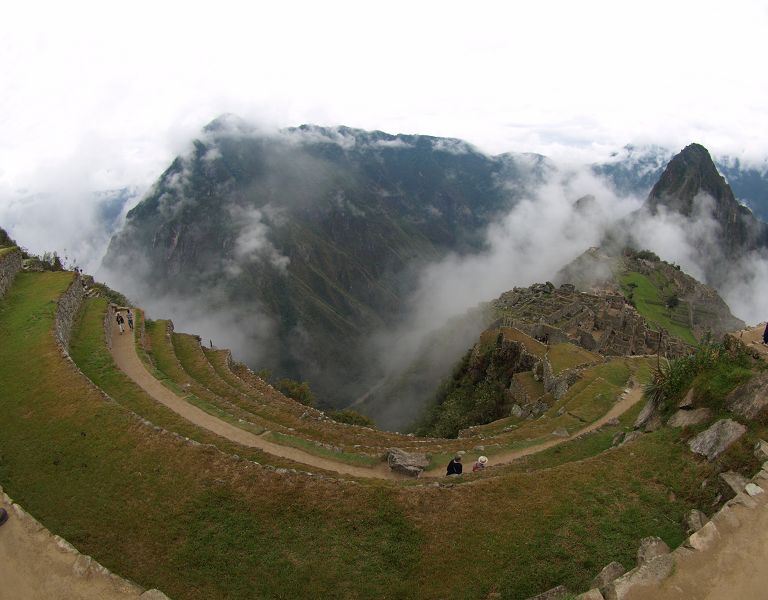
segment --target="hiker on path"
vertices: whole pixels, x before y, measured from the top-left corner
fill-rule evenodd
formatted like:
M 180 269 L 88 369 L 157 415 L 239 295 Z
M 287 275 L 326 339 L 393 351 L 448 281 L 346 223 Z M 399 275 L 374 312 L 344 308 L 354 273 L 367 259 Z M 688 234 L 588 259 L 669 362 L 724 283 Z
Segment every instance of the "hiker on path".
M 463 470 L 463 466 L 461 462 L 462 458 L 458 453 L 449 463 L 447 469 L 447 475 L 461 475 Z
M 472 471 L 475 472 L 483 470 L 486 466 L 488 459 L 486 456 L 480 456 L 473 466 Z
M 133 319 L 133 315 L 130 309 L 128 309 L 127 312 L 127 320 L 129 327 L 131 331 L 134 329 Z
M 209 340 L 209 345 L 212 350 L 213 347 L 212 341 L 210 338 Z
M 1 526 L 8 520 L 9 516 L 7 512 L 4 508 L 0 508 L 0 526 Z
M 124 330 L 124 319 L 121 313 L 119 311 L 116 315 L 116 321 L 118 324 L 120 332 L 120 334 L 123 334 Z
M 763 334 L 763 343 L 767 345 L 768 345 L 768 323 L 766 323 L 766 327 Z

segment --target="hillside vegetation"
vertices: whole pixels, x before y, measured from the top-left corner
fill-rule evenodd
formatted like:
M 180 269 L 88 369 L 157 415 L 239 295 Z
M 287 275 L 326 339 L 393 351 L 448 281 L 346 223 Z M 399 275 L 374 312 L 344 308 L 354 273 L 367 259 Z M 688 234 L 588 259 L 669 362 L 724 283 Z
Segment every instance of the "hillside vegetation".
M 167 592 L 172 598 L 476 598 L 481 597 L 524 598 L 560 584 L 582 591 L 602 566 L 615 559 L 632 566 L 639 538 L 658 534 L 672 546 L 685 539 L 682 517 L 693 506 L 710 512 L 723 491 L 715 474 L 726 468 L 752 469 L 751 443 L 766 430 L 760 419 L 749 424 L 749 433 L 715 462 L 698 459 L 682 442 L 707 424 L 685 430 L 663 427 L 621 447 L 612 447 L 615 435 L 630 430 L 640 405 L 591 434 L 575 437 L 520 460 L 449 480 L 386 480 L 346 477 L 330 471 L 323 472 L 238 445 L 191 424 L 157 403 L 116 368 L 104 337 L 105 300 L 86 299 L 73 331 L 71 354 L 82 373 L 58 350 L 53 333 L 57 298 L 73 283 L 72 272 L 20 273 L 0 304 L 0 403 L 4 413 L 0 425 L 0 482 L 10 495 L 53 531 L 119 574 Z M 647 381 L 655 361 L 622 356 L 595 363 L 593 353 L 569 343 L 545 344 L 512 327 L 483 337 L 483 347 L 466 365 L 483 365 L 484 371 L 462 370 L 460 378 L 493 375 L 515 381 L 531 395 L 541 390 L 530 369 L 524 378 L 506 368 L 515 348 L 541 361 L 557 346 L 564 359 L 558 375 L 577 369 L 581 375 L 559 398 L 552 395 L 541 418 L 508 417 L 465 431 L 455 440 L 402 436 L 333 421 L 285 397 L 226 360 L 222 351 L 202 350 L 195 337 L 173 332 L 166 321 L 149 321 L 136 347 L 153 374 L 192 402 L 201 402 L 223 418 L 247 420 L 310 446 L 340 444 L 342 453 L 324 448 L 338 463 L 389 444 L 426 451 L 440 469 L 459 448 L 494 457 L 556 437 L 562 428 L 570 435 L 607 412 L 633 381 Z M 735 354 L 733 364 L 716 361 L 692 380 L 702 403 L 714 402 L 762 368 L 749 355 Z M 140 334 L 145 321 L 137 311 L 136 326 Z

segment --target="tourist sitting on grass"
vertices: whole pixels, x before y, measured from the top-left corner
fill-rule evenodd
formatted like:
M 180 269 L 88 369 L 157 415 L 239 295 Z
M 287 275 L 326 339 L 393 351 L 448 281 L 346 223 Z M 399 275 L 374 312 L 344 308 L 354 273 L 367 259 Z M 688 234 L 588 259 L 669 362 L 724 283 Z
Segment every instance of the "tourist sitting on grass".
M 486 466 L 488 459 L 486 456 L 480 456 L 476 462 L 474 464 L 472 469 L 474 473 L 475 472 L 483 470 Z
M 449 463 L 447 469 L 447 475 L 462 475 L 463 466 L 461 462 L 462 458 L 458 453 Z

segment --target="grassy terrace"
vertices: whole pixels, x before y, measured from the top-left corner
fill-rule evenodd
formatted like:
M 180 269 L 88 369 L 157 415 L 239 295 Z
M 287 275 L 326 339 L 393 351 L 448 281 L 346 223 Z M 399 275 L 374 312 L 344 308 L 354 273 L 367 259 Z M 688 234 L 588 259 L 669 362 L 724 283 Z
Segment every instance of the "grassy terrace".
M 672 546 L 683 541 L 682 516 L 694 506 L 710 514 L 718 491 L 716 471 L 745 465 L 755 436 L 766 428 L 751 432 L 723 456 L 720 466 L 695 458 L 680 439 L 693 433 L 664 428 L 621 448 L 607 450 L 614 432 L 629 425 L 640 406 L 622 418 L 620 425 L 553 448 L 512 465 L 452 480 L 452 487 L 367 481 L 358 484 L 275 473 L 199 446 L 191 446 L 140 424 L 126 408 L 151 414 L 141 397 L 122 398 L 129 388 L 102 359 L 90 365 L 82 360 L 97 349 L 99 302 L 87 304 L 72 350 L 99 385 L 109 386 L 118 403 L 107 402 L 60 354 L 52 334 L 56 298 L 72 282 L 70 273 L 21 273 L 0 306 L 0 409 L 0 485 L 48 527 L 113 570 L 148 587 L 158 587 L 174 598 L 360 598 L 477 599 L 496 593 L 502 598 L 525 598 L 560 584 L 582 592 L 601 567 L 614 559 L 633 566 L 639 539 L 657 534 Z M 573 386 L 576 395 L 601 381 L 620 389 L 632 373 L 640 380 L 648 362 L 621 360 L 592 367 L 589 381 Z M 735 383 L 722 375 L 708 375 L 697 383 L 701 392 L 720 397 Z M 547 418 L 521 424 L 512 437 L 524 443 Z M 153 416 L 175 429 L 174 417 L 158 410 Z
M 198 381 L 184 369 L 175 352 L 175 348 L 167 334 L 167 321 L 159 320 L 145 323 L 145 334 L 148 338 L 150 347 L 146 349 L 150 359 L 161 374 L 160 380 L 166 384 L 170 383 L 169 388 L 176 392 L 187 396 L 187 400 L 200 408 L 241 428 L 259 434 L 276 426 L 266 421 L 257 415 L 234 404 L 228 399 L 217 395 Z
M 159 426 L 195 440 L 201 443 L 214 444 L 224 451 L 264 463 L 280 466 L 300 467 L 300 465 L 264 453 L 256 449 L 243 447 L 195 426 L 153 399 L 117 368 L 104 342 L 103 320 L 107 305 L 107 301 L 101 298 L 85 300 L 74 327 L 70 350 L 73 360 L 88 378 L 123 406 Z M 136 327 L 141 325 L 139 313 L 137 313 Z
M 166 321 L 157 321 L 150 324 L 149 329 L 153 357 L 166 375 L 170 376 L 177 385 L 224 411 L 258 424 L 263 430 L 276 430 L 269 436 L 274 442 L 301 448 L 319 456 L 330 456 L 342 462 L 353 464 L 368 464 L 379 461 L 379 457 L 372 458 L 369 454 L 354 449 L 353 445 L 375 445 L 380 453 L 390 445 L 410 446 L 414 443 L 408 438 L 379 431 L 363 431 L 357 428 L 349 428 L 329 420 L 303 419 L 297 418 L 293 411 L 297 408 L 303 412 L 307 409 L 281 396 L 277 391 L 269 390 L 269 397 L 257 397 L 252 390 L 247 394 L 223 379 L 195 337 L 187 334 L 174 333 L 169 344 L 165 331 Z M 318 444 L 326 444 L 344 447 L 344 453 L 330 451 Z M 299 435 L 314 440 L 317 444 L 304 440 L 297 441 Z
M 602 361 L 602 357 L 596 354 L 570 343 L 566 342 L 552 345 L 549 349 L 547 355 L 555 375 L 556 375 L 567 369 L 588 364 Z
M 0 257 L 13 251 L 17 248 L 12 246 L 10 247 L 0 247 Z
M 0 458 L 0 481 L 9 494 L 51 529 L 113 570 L 148 587 L 157 586 L 174 598 L 330 597 L 335 598 L 405 596 L 412 564 L 417 564 L 421 537 L 399 503 L 396 492 L 374 485 L 350 487 L 329 481 L 283 476 L 223 456 L 204 447 L 192 447 L 140 424 L 122 405 L 108 402 L 60 355 L 51 332 L 57 296 L 71 283 L 72 273 L 20 274 L 0 306 L 0 382 L 2 454 Z
M 698 342 L 691 331 L 688 313 L 688 305 L 682 302 L 675 308 L 667 308 L 664 292 L 664 282 L 655 277 L 651 279 L 637 272 L 626 272 L 621 275 L 619 279 L 622 290 L 627 296 L 631 296 L 639 313 L 646 318 L 649 322 L 665 329 L 677 337 L 690 344 L 694 345 Z

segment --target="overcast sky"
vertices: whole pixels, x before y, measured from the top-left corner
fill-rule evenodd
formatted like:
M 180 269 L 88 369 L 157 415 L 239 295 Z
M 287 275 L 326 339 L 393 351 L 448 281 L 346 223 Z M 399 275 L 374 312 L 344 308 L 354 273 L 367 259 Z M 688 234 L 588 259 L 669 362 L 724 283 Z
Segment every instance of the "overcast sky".
M 54 224 L 62 207 L 71 210 L 86 191 L 151 183 L 206 122 L 223 112 L 233 112 L 270 126 L 292 126 L 306 122 L 465 138 L 487 152 L 536 151 L 555 156 L 596 157 L 626 143 L 658 143 L 678 148 L 695 139 L 715 152 L 762 158 L 768 155 L 768 79 L 765 63 L 768 10 L 767 2 L 649 1 L 631 3 L 611 1 L 511 2 L 258 2 L 102 2 L 5 2 L 0 23 L 0 222 L 19 219 L 19 198 L 44 192 L 57 198 L 49 213 Z M 37 229 L 52 243 L 61 243 L 41 225 Z

